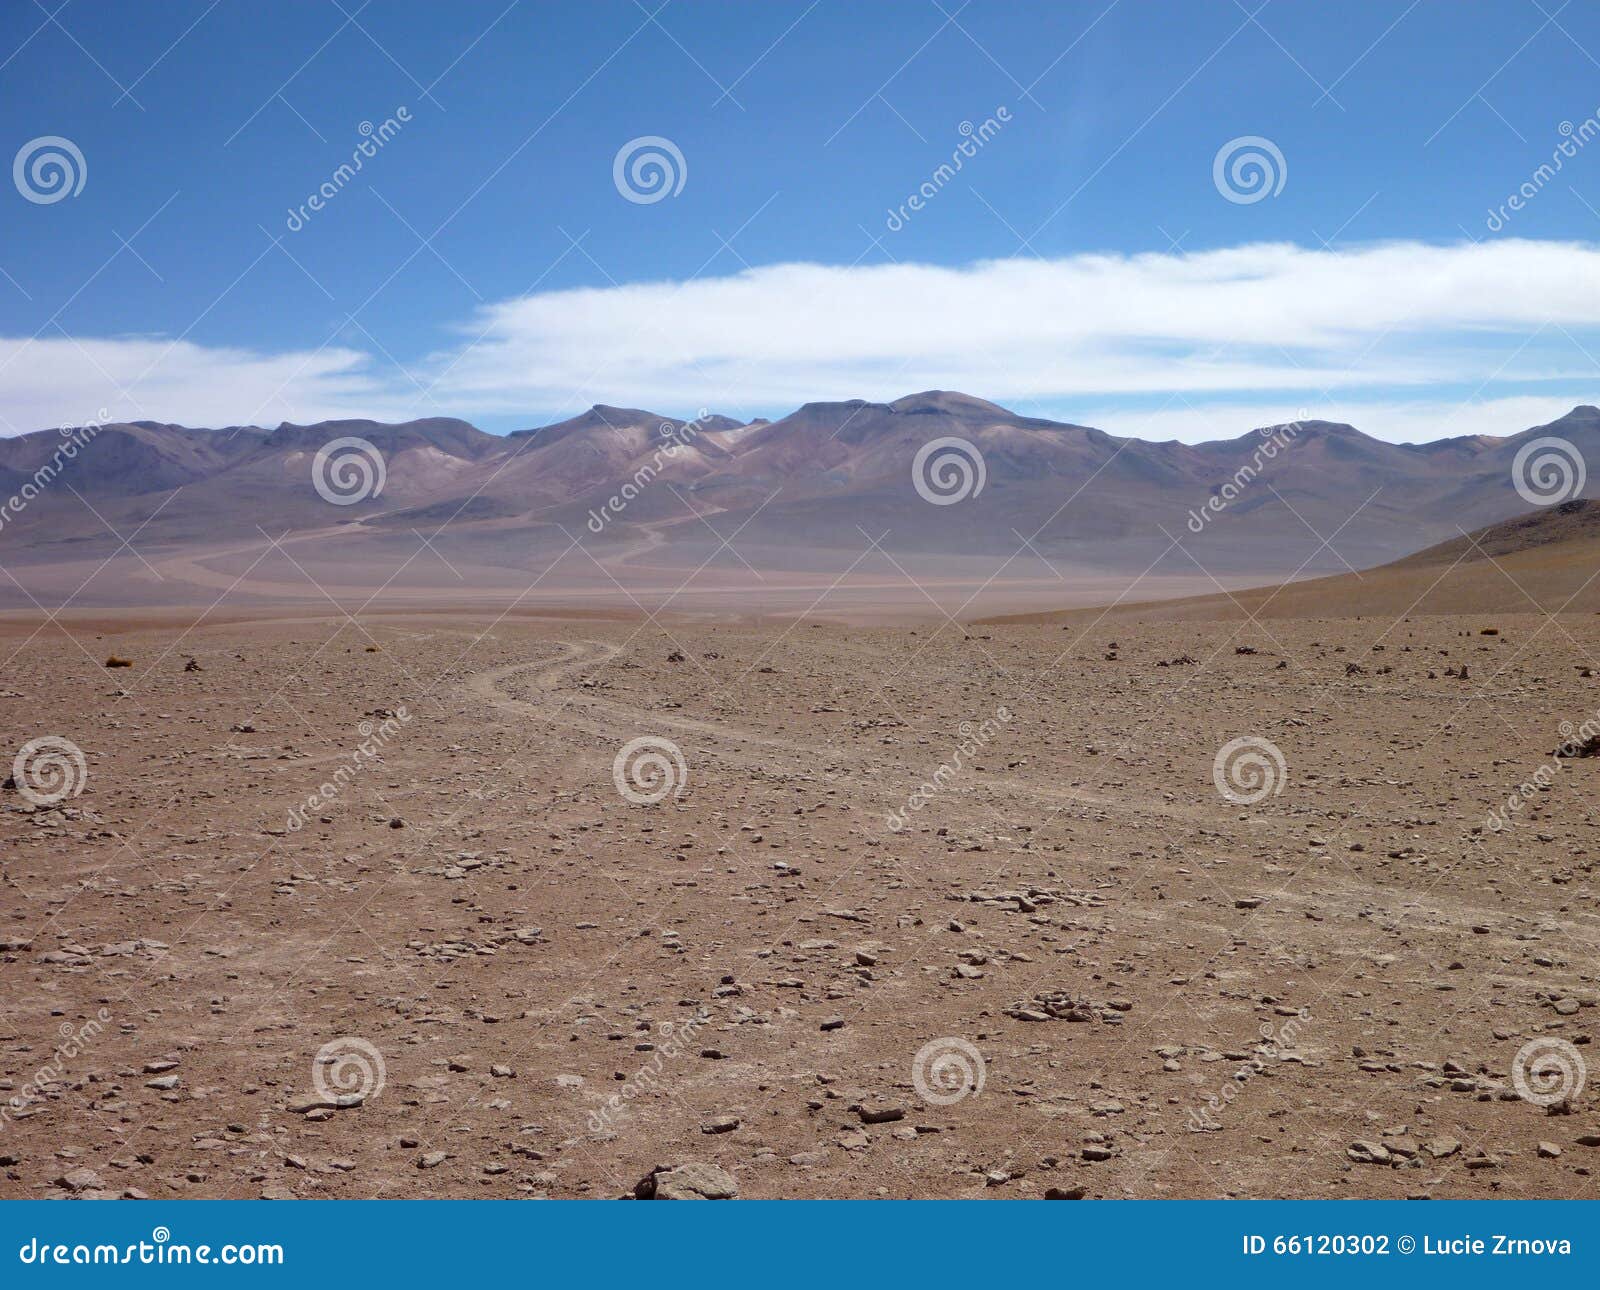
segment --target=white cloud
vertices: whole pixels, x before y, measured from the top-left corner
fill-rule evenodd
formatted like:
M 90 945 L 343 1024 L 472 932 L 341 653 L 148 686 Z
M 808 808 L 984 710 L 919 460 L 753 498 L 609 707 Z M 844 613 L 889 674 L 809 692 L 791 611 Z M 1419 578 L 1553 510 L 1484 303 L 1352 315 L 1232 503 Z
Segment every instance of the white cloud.
M 962 389 L 997 401 L 1127 394 L 1310 391 L 1475 382 L 1494 371 L 1502 382 L 1538 376 L 1592 378 L 1595 366 L 1565 335 L 1600 325 L 1600 248 L 1579 244 L 1509 240 L 1452 246 L 1397 243 L 1326 252 L 1269 243 L 1202 253 L 985 261 L 968 267 L 775 265 L 721 278 L 551 292 L 485 306 L 466 350 L 436 357 L 439 397 L 503 409 L 585 405 L 600 399 L 651 406 L 783 406 L 807 399 L 888 398 L 927 386 Z
M 408 415 L 405 402 L 367 374 L 368 356 L 347 348 L 271 354 L 147 338 L 0 338 L 0 433 L 9 434 L 96 421 L 157 420 L 200 426 L 304 422 L 349 415 Z
M 1196 253 L 987 261 L 959 268 L 912 264 L 845 267 L 798 263 L 766 266 L 725 277 L 546 292 L 487 305 L 459 328 L 457 342 L 380 381 L 357 349 L 271 355 L 145 340 L 40 341 L 12 362 L 14 342 L 0 341 L 0 415 L 19 429 L 85 418 L 84 406 L 122 409 L 121 383 L 151 417 L 206 424 L 348 415 L 535 415 L 607 401 L 672 412 L 705 407 L 746 414 L 781 412 L 807 399 L 890 398 L 928 387 L 961 389 L 1002 403 L 1049 404 L 1061 417 L 1154 436 L 1211 437 L 1241 433 L 1259 408 L 1306 408 L 1392 438 L 1427 438 L 1479 428 L 1507 434 L 1528 425 L 1528 410 L 1577 402 L 1545 397 L 1552 380 L 1580 390 L 1600 383 L 1600 246 L 1507 239 L 1473 245 L 1386 244 L 1320 251 L 1276 243 Z M 1437 389 L 1476 390 L 1472 410 L 1447 421 Z M 1169 407 L 1156 416 L 1126 410 L 1165 397 Z M 1141 419 L 1171 428 L 1138 432 Z

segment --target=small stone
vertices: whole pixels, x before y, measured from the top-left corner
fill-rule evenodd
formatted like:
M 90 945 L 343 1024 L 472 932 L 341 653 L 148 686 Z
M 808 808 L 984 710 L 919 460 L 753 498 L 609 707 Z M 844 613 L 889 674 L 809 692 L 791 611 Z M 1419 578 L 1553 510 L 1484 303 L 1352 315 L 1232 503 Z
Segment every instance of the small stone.
M 1537 1148 L 1538 1157 L 1546 1159 L 1556 1159 L 1562 1154 L 1559 1146 L 1547 1141 L 1540 1141 Z
M 424 1154 L 417 1159 L 417 1167 L 421 1169 L 431 1169 L 443 1164 L 447 1158 L 447 1153 L 440 1151 L 433 1151 Z
M 844 1019 L 840 1017 L 833 1017 L 823 1021 L 820 1025 L 820 1030 L 825 1032 L 837 1030 L 843 1028 L 846 1024 Z
M 737 1129 L 741 1123 L 738 1117 L 729 1115 L 715 1118 L 701 1126 L 701 1132 L 710 1135 L 729 1133 Z
M 314 1112 L 347 1109 L 362 1105 L 368 1096 L 363 1092 L 354 1092 L 347 1094 L 324 1095 L 320 1094 L 310 1094 L 291 1101 L 286 1108 L 290 1113 L 309 1115 Z

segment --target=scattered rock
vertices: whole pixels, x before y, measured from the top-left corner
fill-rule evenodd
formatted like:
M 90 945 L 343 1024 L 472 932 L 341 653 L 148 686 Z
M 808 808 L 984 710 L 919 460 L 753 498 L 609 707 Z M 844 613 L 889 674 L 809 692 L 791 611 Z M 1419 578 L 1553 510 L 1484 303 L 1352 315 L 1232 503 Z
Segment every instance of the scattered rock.
M 55 1180 L 58 1186 L 75 1193 L 101 1189 L 103 1185 L 100 1176 L 92 1170 L 85 1167 L 80 1167 L 69 1171 Z
M 733 1177 L 719 1166 L 702 1162 L 689 1162 L 676 1166 L 657 1166 L 636 1185 L 634 1195 L 639 1200 L 713 1200 L 732 1199 L 738 1195 L 738 1186 Z

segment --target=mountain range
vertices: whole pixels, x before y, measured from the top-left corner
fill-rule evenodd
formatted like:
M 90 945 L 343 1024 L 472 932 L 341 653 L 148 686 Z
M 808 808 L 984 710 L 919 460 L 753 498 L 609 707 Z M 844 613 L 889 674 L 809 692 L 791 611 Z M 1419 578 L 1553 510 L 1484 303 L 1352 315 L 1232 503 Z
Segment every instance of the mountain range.
M 178 552 L 289 534 L 342 530 L 348 551 L 398 533 L 428 538 L 463 582 L 462 565 L 526 570 L 530 553 L 578 541 L 601 561 L 661 569 L 742 563 L 753 570 L 842 567 L 844 562 L 803 553 L 860 551 L 871 543 L 926 570 L 1025 567 L 1043 577 L 1148 572 L 1261 581 L 1371 567 L 1534 508 L 1513 485 L 1517 453 L 1536 438 L 1559 436 L 1585 459 L 1600 459 L 1600 408 L 1581 405 L 1554 422 L 1501 437 L 1469 436 L 1411 445 L 1379 441 L 1346 424 L 1306 421 L 1199 444 L 1151 442 L 1020 414 L 965 394 L 930 390 L 893 401 L 811 402 L 779 420 L 751 422 L 705 414 L 690 422 L 644 410 L 600 405 L 565 421 L 497 437 L 450 417 L 386 424 L 366 420 L 201 429 L 142 421 L 0 439 L 0 501 L 19 495 L 70 439 L 79 449 L 26 503 L 0 512 L 0 564 L 89 559 L 113 552 L 136 530 L 135 550 Z M 366 441 L 382 459 L 382 490 L 335 506 L 312 485 L 319 450 L 347 438 Z M 982 484 L 954 504 L 932 504 L 915 486 L 918 450 L 946 438 L 961 440 L 981 457 Z

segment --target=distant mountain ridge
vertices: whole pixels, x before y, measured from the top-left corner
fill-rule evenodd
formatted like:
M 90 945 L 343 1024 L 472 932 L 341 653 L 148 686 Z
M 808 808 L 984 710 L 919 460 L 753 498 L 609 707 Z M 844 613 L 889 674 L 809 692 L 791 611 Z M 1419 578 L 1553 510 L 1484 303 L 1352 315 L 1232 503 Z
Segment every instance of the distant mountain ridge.
M 1517 452 L 1535 439 L 1558 435 L 1584 459 L 1600 462 L 1600 408 L 1582 404 L 1554 422 L 1501 437 L 1469 436 L 1414 445 L 1384 443 L 1342 423 L 1308 421 L 1199 444 L 1148 441 L 1016 413 L 971 395 L 934 389 L 888 402 L 809 402 L 777 421 L 748 423 L 709 413 L 692 422 L 639 409 L 599 405 L 564 421 L 496 437 L 458 419 L 438 417 L 391 424 L 359 419 L 208 430 L 145 421 L 88 427 L 82 448 L 60 474 L 67 487 L 48 487 L 5 527 L 0 543 L 13 552 L 104 539 L 107 527 L 146 525 L 141 541 L 181 545 L 199 538 L 371 523 L 460 531 L 568 530 L 631 483 L 629 504 L 597 542 L 624 541 L 629 530 L 654 525 L 667 542 L 740 529 L 740 546 L 846 548 L 882 532 L 887 549 L 1005 558 L 1023 550 L 1071 569 L 1143 569 L 1154 559 L 1190 562 L 1208 573 L 1321 571 L 1374 565 L 1532 509 L 1512 481 Z M 322 447 L 343 437 L 365 440 L 383 460 L 383 491 L 346 506 L 331 506 L 312 486 L 313 463 Z M 915 487 L 911 469 L 920 449 L 940 439 L 961 440 L 981 459 L 982 487 L 955 505 L 930 505 Z M 53 430 L 0 440 L 0 497 L 15 494 L 47 463 L 64 438 Z M 1274 438 L 1287 445 L 1268 456 L 1262 447 Z

